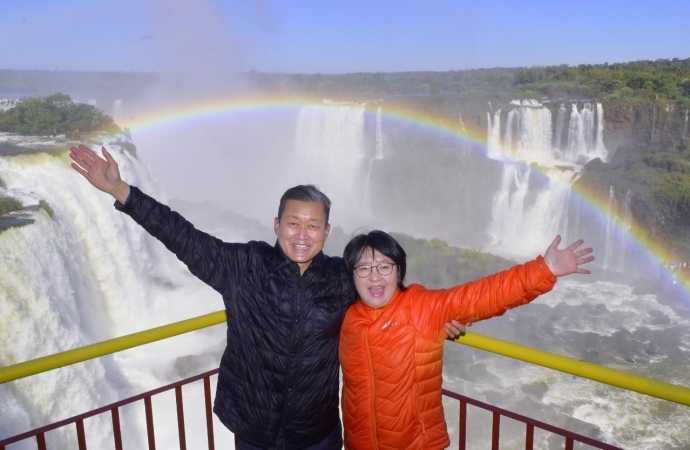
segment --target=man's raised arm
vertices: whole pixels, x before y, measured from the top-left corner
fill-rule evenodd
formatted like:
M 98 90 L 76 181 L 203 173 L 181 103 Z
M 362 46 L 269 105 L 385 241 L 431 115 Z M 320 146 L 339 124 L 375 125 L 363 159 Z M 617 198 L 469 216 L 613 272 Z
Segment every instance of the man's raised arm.
M 96 188 L 113 196 L 119 203 L 124 204 L 130 192 L 130 186 L 121 179 L 117 162 L 112 157 L 106 149 L 102 146 L 102 150 L 105 160 L 84 145 L 71 148 L 70 156 L 75 162 L 70 165 L 83 176 Z

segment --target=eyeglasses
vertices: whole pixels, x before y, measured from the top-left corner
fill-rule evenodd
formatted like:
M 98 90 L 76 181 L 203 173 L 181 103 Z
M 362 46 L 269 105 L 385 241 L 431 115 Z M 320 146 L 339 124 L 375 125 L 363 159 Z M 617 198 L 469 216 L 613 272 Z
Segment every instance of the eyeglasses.
M 376 266 L 366 265 L 360 265 L 355 267 L 354 270 L 356 275 L 361 278 L 366 278 L 370 276 L 372 272 L 372 269 L 376 268 L 377 272 L 382 276 L 386 276 L 392 274 L 393 268 L 396 264 L 392 263 L 382 263 Z

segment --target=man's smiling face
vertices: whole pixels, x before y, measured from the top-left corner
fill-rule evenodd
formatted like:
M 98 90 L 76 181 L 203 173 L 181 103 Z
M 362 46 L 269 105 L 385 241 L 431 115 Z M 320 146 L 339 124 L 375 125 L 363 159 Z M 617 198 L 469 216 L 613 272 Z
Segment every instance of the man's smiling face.
M 317 254 L 322 250 L 330 229 L 330 225 L 326 223 L 326 217 L 324 205 L 320 202 L 306 202 L 295 200 L 288 200 L 281 217 L 274 219 L 274 230 L 278 239 L 279 245 L 287 257 L 298 264 L 300 269 L 300 274 L 303 274 Z

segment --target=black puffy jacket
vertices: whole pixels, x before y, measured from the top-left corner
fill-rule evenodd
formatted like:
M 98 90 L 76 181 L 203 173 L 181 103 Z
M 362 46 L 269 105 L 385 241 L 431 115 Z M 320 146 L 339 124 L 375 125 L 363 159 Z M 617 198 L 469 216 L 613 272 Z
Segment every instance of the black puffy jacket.
M 222 294 L 227 314 L 227 345 L 221 361 L 214 411 L 225 425 L 244 440 L 265 448 L 288 449 L 303 448 L 323 440 L 334 428 L 339 420 L 339 370 L 338 349 L 340 328 L 348 306 L 356 300 L 356 293 L 348 278 L 341 258 L 332 258 L 319 253 L 301 277 L 297 263 L 289 261 L 279 246 L 254 241 L 244 244 L 229 244 L 198 230 L 181 216 L 132 186 L 130 194 L 124 206 L 116 202 L 116 207 L 129 215 L 185 263 L 193 274 Z

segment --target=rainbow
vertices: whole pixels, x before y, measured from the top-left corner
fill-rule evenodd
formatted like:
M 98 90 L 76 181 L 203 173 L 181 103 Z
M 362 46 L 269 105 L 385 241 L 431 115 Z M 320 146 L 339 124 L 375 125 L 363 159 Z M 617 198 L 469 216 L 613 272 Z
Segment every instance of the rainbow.
M 162 131 L 169 127 L 191 122 L 204 121 L 227 116 L 278 113 L 295 113 L 306 104 L 323 104 L 322 97 L 271 94 L 271 95 L 253 93 L 188 103 L 171 107 L 163 107 L 148 111 L 122 124 L 135 133 L 149 133 Z M 631 249 L 638 255 L 643 255 L 648 262 L 656 266 L 662 262 L 677 259 L 670 250 L 651 239 L 642 227 L 635 223 L 630 223 L 608 213 L 608 199 L 591 189 L 577 185 L 570 194 L 591 215 L 599 218 L 603 221 L 610 220 L 618 230 L 623 230 L 630 240 Z M 456 118 L 432 116 L 411 108 L 381 104 L 381 114 L 389 121 L 419 129 L 426 132 L 456 139 L 472 144 L 472 148 L 484 150 L 486 146 L 486 130 L 472 125 L 465 125 Z M 690 280 L 679 280 L 684 287 L 684 297 L 690 304 Z M 498 149 L 506 158 L 516 161 L 509 149 Z M 366 114 L 375 114 L 378 108 L 367 108 Z M 537 168 L 543 177 L 545 173 Z

